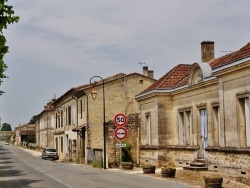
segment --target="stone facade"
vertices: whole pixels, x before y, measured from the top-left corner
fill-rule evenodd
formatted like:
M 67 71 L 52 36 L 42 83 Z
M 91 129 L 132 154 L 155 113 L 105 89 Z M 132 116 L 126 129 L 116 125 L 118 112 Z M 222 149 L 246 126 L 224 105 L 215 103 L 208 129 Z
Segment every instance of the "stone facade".
M 98 76 L 91 84 L 87 84 L 71 89 L 53 102 L 55 109 L 56 122 L 55 127 L 54 142 L 59 154 L 60 159 L 71 160 L 78 163 L 91 163 L 94 161 L 101 161 L 103 157 L 103 145 L 104 140 L 103 133 L 104 111 L 104 100 L 105 102 L 105 123 L 111 122 L 117 113 L 123 113 L 129 116 L 136 114 L 138 110 L 138 104 L 133 97 L 156 81 L 152 77 L 154 72 L 148 71 L 148 67 L 144 67 L 143 70 L 144 75 L 136 73 L 126 74 L 121 73 L 107 78 L 103 80 Z M 106 136 L 107 141 L 107 159 L 108 163 L 112 164 L 116 162 L 113 156 L 113 147 L 110 146 L 109 142 L 114 142 L 108 139 L 115 136 L 107 136 L 111 132 L 107 132 Z M 94 101 L 91 96 L 93 85 L 97 93 L 97 97 Z
M 128 116 L 136 114 L 138 110 L 138 103 L 135 101 L 134 96 L 148 87 L 155 82 L 155 79 L 137 73 L 127 74 L 118 74 L 114 76 L 104 79 L 103 81 L 97 78 L 97 80 L 93 80 L 93 82 L 98 80 L 95 86 L 95 89 L 97 93 L 97 98 L 94 100 L 92 99 L 91 94 L 93 87 L 92 85 L 86 85 L 82 90 L 75 94 L 79 103 L 78 104 L 78 118 L 79 126 L 83 128 L 84 135 L 83 146 L 79 147 L 85 147 L 85 162 L 93 162 L 99 159 L 93 157 L 98 156 L 102 157 L 102 153 L 104 140 L 103 135 L 104 109 L 103 99 L 105 100 L 105 119 L 106 125 L 109 122 L 113 121 L 114 116 L 119 113 L 122 113 Z M 113 134 L 109 127 L 106 134 L 108 147 L 106 149 L 107 158 L 107 163 L 113 164 L 115 162 L 114 155 L 114 145 L 110 146 L 109 142 L 113 142 L 114 136 L 109 135 L 107 138 L 107 134 Z M 106 96 L 103 97 L 103 82 L 104 84 L 104 95 Z
M 120 162 L 120 148 L 115 145 L 121 143 L 129 144 L 132 146 L 131 151 L 132 158 L 134 163 L 139 164 L 139 147 L 140 141 L 139 143 L 140 127 L 141 120 L 139 116 L 139 114 L 129 114 L 127 117 L 127 124 L 123 127 L 125 127 L 128 133 L 128 136 L 123 140 L 117 140 L 114 135 L 114 132 L 117 127 L 114 122 L 114 121 L 110 120 L 112 121 L 107 122 L 106 126 L 107 132 L 106 138 L 106 142 L 109 159 L 109 166 L 111 167 L 115 167 L 119 166 Z
M 45 147 L 54 148 L 54 133 L 55 123 L 54 108 L 52 105 L 53 100 L 50 102 L 46 104 L 48 105 L 44 106 L 44 110 L 39 114 L 36 117 L 36 125 L 37 123 L 36 130 L 36 141 L 37 147 L 42 148 L 47 148 Z
M 250 85 L 249 81 L 250 75 L 250 44 L 248 44 L 236 52 L 213 60 L 213 52 L 206 54 L 202 58 L 203 63 L 195 63 L 191 65 L 178 65 L 157 81 L 155 84 L 136 96 L 139 106 L 142 120 L 141 127 L 141 134 L 140 159 L 143 164 L 147 159 L 153 164 L 160 166 L 169 161 L 173 161 L 180 166 L 185 166 L 197 158 L 205 158 L 208 164 L 210 170 L 215 170 L 219 172 L 224 176 L 233 178 L 249 184 L 250 177 L 248 164 L 250 164 L 249 152 L 250 138 L 249 102 L 250 94 Z M 207 42 L 202 43 L 202 49 L 208 49 L 213 50 L 213 42 Z M 204 46 L 208 43 L 209 47 Z
M 55 126 L 54 139 L 55 147 L 58 151 L 59 159 L 64 160 L 66 160 L 76 162 L 78 161 L 77 148 L 77 133 L 71 130 L 78 126 L 77 123 L 77 103 L 72 96 L 73 96 L 74 92 L 76 92 L 78 88 L 72 88 L 60 97 L 53 102 L 53 105 L 55 109 L 54 113 L 55 121 Z

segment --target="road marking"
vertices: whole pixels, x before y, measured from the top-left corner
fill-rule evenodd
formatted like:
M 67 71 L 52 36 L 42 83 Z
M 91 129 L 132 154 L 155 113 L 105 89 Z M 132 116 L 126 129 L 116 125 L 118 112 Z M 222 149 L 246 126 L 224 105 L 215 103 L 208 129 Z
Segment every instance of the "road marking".
M 74 188 L 73 187 L 67 184 L 64 185 L 68 187 L 70 188 Z
M 57 181 L 61 183 L 62 183 L 62 181 L 56 178 L 53 179 Z

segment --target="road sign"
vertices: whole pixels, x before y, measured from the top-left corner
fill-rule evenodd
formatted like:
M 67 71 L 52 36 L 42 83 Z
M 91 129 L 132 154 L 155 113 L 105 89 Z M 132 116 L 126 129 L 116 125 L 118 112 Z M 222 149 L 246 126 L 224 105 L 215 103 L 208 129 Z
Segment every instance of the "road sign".
M 120 114 L 115 115 L 114 120 L 115 125 L 118 126 L 125 126 L 127 122 L 127 118 L 125 114 L 124 114 L 118 113 Z
M 126 144 L 118 143 L 116 143 L 115 146 L 118 147 L 126 147 Z
M 127 134 L 127 132 L 126 128 L 122 127 L 117 127 L 115 130 L 114 135 L 115 133 L 115 138 L 119 140 L 124 140 L 122 139 L 126 138 Z

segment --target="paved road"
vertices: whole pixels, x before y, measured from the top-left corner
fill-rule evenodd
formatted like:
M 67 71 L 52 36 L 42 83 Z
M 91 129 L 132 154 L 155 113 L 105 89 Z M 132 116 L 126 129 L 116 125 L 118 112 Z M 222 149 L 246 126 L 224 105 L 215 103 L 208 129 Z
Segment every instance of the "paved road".
M 4 142 L 0 142 L 0 188 L 27 188 L 25 187 L 48 188 L 142 188 L 163 188 L 161 187 L 170 188 L 183 188 L 194 187 L 165 179 L 152 177 L 153 176 L 142 174 L 131 174 L 120 171 L 97 169 L 87 165 L 80 165 L 69 163 L 65 163 L 58 161 L 42 160 L 39 156 L 35 156 L 13 145 L 4 145 Z

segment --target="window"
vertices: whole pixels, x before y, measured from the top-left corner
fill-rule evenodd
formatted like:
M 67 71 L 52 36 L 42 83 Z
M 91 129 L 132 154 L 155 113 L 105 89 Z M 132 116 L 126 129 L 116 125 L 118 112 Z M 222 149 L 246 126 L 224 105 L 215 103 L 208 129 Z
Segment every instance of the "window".
M 191 111 L 189 110 L 179 111 L 178 122 L 178 129 L 179 141 L 179 145 L 191 145 L 193 144 L 192 139 L 192 132 L 191 115 Z
M 61 151 L 63 154 L 63 137 L 61 137 Z
M 68 106 L 68 125 L 71 125 L 71 106 Z
M 84 101 L 80 100 L 80 116 L 81 120 L 83 116 L 83 102 Z
M 76 106 L 77 105 L 73 104 L 72 109 L 72 124 L 74 125 L 76 122 L 76 114 L 77 116 L 76 110 Z
M 208 139 L 207 138 L 207 110 L 205 109 L 201 109 L 199 110 L 200 114 L 200 122 L 201 136 L 202 152 L 202 158 L 204 158 L 206 156 L 205 149 L 206 148 L 208 144 L 207 143 Z
M 61 123 L 60 124 L 62 128 L 63 126 L 63 111 L 62 109 L 60 115 L 61 119 Z
M 212 109 L 212 118 L 213 124 L 212 122 L 211 127 L 212 143 L 210 143 L 214 146 L 218 146 L 222 145 L 220 143 L 220 131 L 221 133 L 220 126 L 220 119 L 219 106 L 213 106 Z
M 54 116 L 55 115 L 51 115 L 51 128 L 54 128 L 55 127 Z
M 146 144 L 151 145 L 152 141 L 152 138 L 151 133 L 152 135 L 151 130 L 151 117 L 150 113 L 147 113 L 146 115 L 146 119 L 145 123 L 146 127 L 145 126 L 147 134 L 146 140 Z
M 249 115 L 249 98 L 247 97 L 244 98 L 240 98 L 239 101 L 239 122 L 239 140 L 244 141 L 240 143 L 241 148 L 242 147 L 249 147 L 250 145 L 250 137 L 249 139 L 250 134 L 250 130 Z
M 56 136 L 56 149 L 58 152 L 58 138 Z

